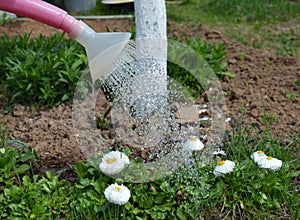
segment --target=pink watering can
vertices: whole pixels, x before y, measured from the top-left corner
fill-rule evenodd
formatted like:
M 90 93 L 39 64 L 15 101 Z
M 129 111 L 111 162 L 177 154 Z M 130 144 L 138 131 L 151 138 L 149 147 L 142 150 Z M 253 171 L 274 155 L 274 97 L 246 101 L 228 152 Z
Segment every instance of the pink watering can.
M 126 32 L 117 32 L 97 33 L 83 22 L 78 20 L 71 16 L 65 11 L 41 0 L 0 0 L 0 10 L 10 12 L 42 22 L 53 27 L 61 29 L 85 47 L 89 63 L 92 80 L 94 81 L 105 74 L 113 65 L 123 51 L 131 36 L 131 34 Z

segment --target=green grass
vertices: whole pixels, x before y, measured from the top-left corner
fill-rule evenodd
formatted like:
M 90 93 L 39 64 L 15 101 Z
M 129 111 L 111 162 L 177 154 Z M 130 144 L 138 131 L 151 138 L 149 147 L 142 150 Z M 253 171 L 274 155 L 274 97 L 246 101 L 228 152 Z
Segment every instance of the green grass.
M 240 41 L 249 46 L 265 49 L 275 48 L 278 54 L 285 55 L 292 55 L 296 56 L 300 45 L 299 39 L 297 37 L 300 32 L 298 23 L 300 19 L 300 4 L 296 2 L 283 0 L 262 1 L 256 0 L 245 0 L 241 1 L 237 0 L 230 1 L 222 0 L 200 0 L 198 1 L 190 1 L 189 3 L 180 5 L 167 5 L 167 11 L 168 17 L 179 22 L 184 22 L 190 25 L 194 25 L 200 22 L 212 28 L 216 28 L 222 31 L 226 35 L 232 39 Z
M 47 172 L 45 176 L 40 176 L 32 174 L 33 162 L 38 157 L 33 150 L 19 141 L 12 141 L 2 136 L 0 147 L 5 149 L 5 153 L 0 153 L 0 201 L 0 219 L 122 219 L 207 219 L 211 218 L 220 219 L 276 219 L 280 217 L 287 219 L 297 219 L 300 213 L 298 207 L 300 201 L 299 186 L 295 178 L 300 175 L 300 157 L 296 148 L 300 143 L 300 139 L 296 137 L 293 141 L 287 144 L 279 139 L 272 139 L 269 132 L 253 135 L 253 130 L 243 131 L 239 125 L 234 131 L 226 146 L 227 155 L 222 158 L 234 161 L 236 165 L 235 169 L 229 174 L 216 177 L 212 172 L 218 159 L 203 167 L 196 164 L 183 167 L 172 175 L 166 178 L 148 183 L 141 184 L 123 183 L 131 190 L 131 199 L 123 206 L 110 204 L 105 198 L 103 192 L 114 180 L 102 174 L 92 163 L 78 162 L 69 170 L 56 173 Z M 259 168 L 249 156 L 256 150 L 264 150 L 266 154 L 279 158 L 284 162 L 280 170 L 274 171 Z M 63 172 L 75 172 L 79 179 L 73 184 L 58 177 Z M 198 158 L 199 154 L 193 157 Z

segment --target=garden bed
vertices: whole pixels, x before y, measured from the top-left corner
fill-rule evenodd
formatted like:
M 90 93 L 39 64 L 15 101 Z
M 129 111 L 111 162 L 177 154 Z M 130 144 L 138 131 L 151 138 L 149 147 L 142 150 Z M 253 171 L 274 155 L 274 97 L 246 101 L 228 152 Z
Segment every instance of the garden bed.
M 3 84 L 11 86 L 10 90 L 0 89 L 0 132 L 2 144 L 0 148 L 1 170 L 0 185 L 2 218 L 7 219 L 21 218 L 26 219 L 38 217 L 44 219 L 100 219 L 196 219 L 200 217 L 206 219 L 272 219 L 276 218 L 295 219 L 299 216 L 298 210 L 299 198 L 298 194 L 299 184 L 299 115 L 300 64 L 298 58 L 277 56 L 275 52 L 250 48 L 228 39 L 218 30 L 210 30 L 202 24 L 191 27 L 168 20 L 168 33 L 170 37 L 178 37 L 181 41 L 198 37 L 208 43 L 225 42 L 227 71 L 233 73 L 236 77 L 220 79 L 226 101 L 228 125 L 224 140 L 224 152 L 214 157 L 213 161 L 203 167 L 199 159 L 193 164 L 188 163 L 170 176 L 147 183 L 124 183 L 130 190 L 131 198 L 124 206 L 115 205 L 108 202 L 104 193 L 109 185 L 115 181 L 99 171 L 98 164 L 78 162 L 86 159 L 81 151 L 76 140 L 77 134 L 73 133 L 72 114 L 72 104 L 61 104 L 51 108 L 41 105 L 34 107 L 26 105 L 27 101 L 31 103 L 29 96 L 21 96 L 24 105 L 10 103 L 8 91 L 15 91 L 19 74 L 24 76 L 20 62 L 26 63 L 27 58 L 34 67 L 37 73 L 57 72 L 61 74 L 69 66 L 59 59 L 52 63 L 52 51 L 62 54 L 69 62 L 74 63 L 74 54 L 84 53 L 76 42 L 64 40 L 61 35 L 52 38 L 43 46 L 44 38 L 38 38 L 40 34 L 49 37 L 61 31 L 31 20 L 16 20 L 0 25 L 0 35 L 6 34 L 11 38 L 28 32 L 32 38 L 38 39 L 37 47 L 25 37 L 17 38 L 18 43 L 2 38 L 4 42 L 0 46 L 7 55 L 7 48 L 16 48 L 12 51 L 13 57 L 22 58 L 12 63 L 10 59 L 2 59 L 3 73 L 11 69 L 9 65 L 13 63 L 13 74 L 9 85 L 3 79 Z M 134 21 L 130 18 L 109 20 L 85 20 L 95 31 L 133 31 Z M 263 168 L 252 160 L 252 153 L 263 149 L 269 157 L 273 156 L 283 161 L 275 171 Z M 109 117 L 101 122 L 98 131 L 108 143 L 116 136 L 106 123 Z M 219 57 L 223 58 L 224 50 L 220 47 L 214 47 L 204 53 L 214 61 Z M 111 104 L 101 94 L 97 103 L 99 114 L 103 116 Z M 215 174 L 215 168 L 223 168 L 228 161 L 231 165 L 230 173 L 220 176 Z M 137 152 L 124 148 L 122 149 L 130 158 L 130 163 L 138 163 Z M 40 63 L 47 66 L 46 71 L 32 62 L 31 54 L 39 58 Z M 48 75 L 48 79 L 40 81 L 50 84 L 56 82 Z M 60 45 L 53 50 L 48 46 L 60 41 Z M 63 95 L 72 89 L 72 80 L 68 91 L 60 87 Z M 200 96 L 196 102 L 204 103 L 206 97 Z M 196 44 L 209 47 L 197 38 Z M 24 79 L 26 89 L 28 84 L 32 78 Z M 38 82 L 38 91 L 45 85 Z M 17 51 L 29 56 L 17 56 Z M 194 151 L 193 157 L 203 156 Z M 36 155 L 32 148 L 37 151 L 39 158 L 35 159 Z M 72 45 L 72 50 L 65 49 Z M 266 161 L 274 158 L 267 157 Z M 5 43 L 9 46 L 1 47 Z
M 191 37 L 199 36 L 208 42 L 224 42 L 227 49 L 227 55 L 228 71 L 233 72 L 236 76 L 232 78 L 227 77 L 221 82 L 226 98 L 228 117 L 232 119 L 230 123 L 234 126 L 240 119 L 244 125 L 253 126 L 258 132 L 262 132 L 265 128 L 263 120 L 263 116 L 267 117 L 270 122 L 274 122 L 271 126 L 275 136 L 283 136 L 288 142 L 295 133 L 299 133 L 300 123 L 299 119 L 300 105 L 300 62 L 296 58 L 276 56 L 273 52 L 250 48 L 244 46 L 224 38 L 221 33 L 215 30 L 208 30 L 201 24 L 194 28 L 189 27 L 169 21 L 168 26 L 168 32 L 170 36 L 177 36 L 182 39 L 186 34 Z M 71 113 L 71 105 L 62 105 L 51 109 L 42 109 L 37 113 L 35 109 L 24 106 L 16 106 L 9 114 L 1 115 L 0 122 L 9 132 L 9 138 L 20 140 L 32 147 L 35 148 L 48 168 L 61 168 L 80 160 L 84 159 L 76 145 L 76 140 L 72 132 Z M 2 34 L 6 33 L 11 37 L 17 34 L 30 33 L 31 37 L 36 37 L 40 35 L 50 36 L 60 31 L 32 20 L 16 20 L 0 26 L 0 31 Z M 119 19 L 117 20 L 85 20 L 85 22 L 98 32 L 109 30 L 126 31 L 130 31 L 135 22 L 130 19 Z M 109 131 L 104 133 L 104 138 L 109 138 Z M 8 106 L 2 105 L 1 112 Z M 292 95 L 297 93 L 297 97 Z

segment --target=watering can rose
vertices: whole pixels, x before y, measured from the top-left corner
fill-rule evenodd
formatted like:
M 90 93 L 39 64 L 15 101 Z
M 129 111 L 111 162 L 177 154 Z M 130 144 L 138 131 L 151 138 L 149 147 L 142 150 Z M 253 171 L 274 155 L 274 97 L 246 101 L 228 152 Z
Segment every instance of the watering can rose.
M 129 159 L 124 153 L 117 151 L 113 151 L 108 153 L 102 158 L 102 162 L 99 164 L 99 168 L 101 171 L 102 172 L 107 175 L 112 175 L 120 173 L 124 168 L 125 166 L 126 165 L 130 163 Z

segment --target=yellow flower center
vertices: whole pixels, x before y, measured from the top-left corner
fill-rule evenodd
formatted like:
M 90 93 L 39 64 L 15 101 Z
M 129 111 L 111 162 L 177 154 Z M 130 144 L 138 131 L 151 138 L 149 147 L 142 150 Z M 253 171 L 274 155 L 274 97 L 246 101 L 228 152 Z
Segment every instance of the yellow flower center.
M 218 166 L 221 166 L 225 164 L 225 160 L 221 160 L 223 161 L 218 162 Z
M 119 186 L 115 186 L 115 190 L 118 192 L 122 191 L 121 190 L 121 187 Z
M 267 160 L 272 160 L 272 158 L 273 157 L 269 156 L 268 155 Z
M 117 160 L 117 158 L 108 158 L 106 161 L 107 164 L 111 164 L 116 162 Z
M 191 138 L 190 136 L 190 140 L 191 142 L 196 141 L 196 137 L 192 136 Z
M 260 150 L 259 149 L 258 154 L 264 154 L 264 151 Z

